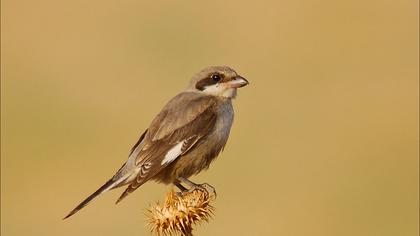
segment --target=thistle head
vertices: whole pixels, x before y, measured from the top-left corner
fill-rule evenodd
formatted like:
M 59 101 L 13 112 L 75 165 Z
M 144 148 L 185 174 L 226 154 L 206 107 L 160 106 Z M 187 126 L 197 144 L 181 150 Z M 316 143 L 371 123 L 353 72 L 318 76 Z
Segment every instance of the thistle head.
M 193 226 L 198 223 L 207 222 L 213 214 L 215 208 L 209 203 L 214 199 L 214 195 L 210 194 L 206 191 L 196 189 L 190 192 L 186 192 L 179 195 L 172 190 L 168 193 L 164 202 L 161 206 L 158 202 L 149 209 L 147 214 L 148 222 L 151 227 L 151 231 L 159 235 L 170 235 L 179 234 L 187 236 L 188 235 L 192 235 Z

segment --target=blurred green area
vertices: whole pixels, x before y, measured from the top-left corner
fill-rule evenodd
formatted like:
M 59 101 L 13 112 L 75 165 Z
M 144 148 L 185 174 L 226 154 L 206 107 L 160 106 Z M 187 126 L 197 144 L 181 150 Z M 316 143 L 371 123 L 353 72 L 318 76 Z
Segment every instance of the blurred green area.
M 324 236 L 417 235 L 419 228 L 419 123 L 419 69 L 419 4 L 417 0 L 354 1 L 312 0 L 289 1 L 103 1 L 3 0 L 1 4 L 1 78 L 1 235 L 146 235 L 144 209 L 157 200 L 162 200 L 169 186 L 147 183 L 116 207 L 113 203 L 123 189 L 106 193 L 78 214 L 66 221 L 60 220 L 65 214 L 112 175 L 126 159 L 129 149 L 167 100 L 183 89 L 192 75 L 205 66 L 223 64 L 231 66 L 250 81 L 251 85 L 241 90 L 235 104 L 236 118 L 227 147 L 208 171 L 192 179 L 198 182 L 208 182 L 217 187 L 216 216 L 210 223 L 197 229 L 197 235 L 320 235 Z

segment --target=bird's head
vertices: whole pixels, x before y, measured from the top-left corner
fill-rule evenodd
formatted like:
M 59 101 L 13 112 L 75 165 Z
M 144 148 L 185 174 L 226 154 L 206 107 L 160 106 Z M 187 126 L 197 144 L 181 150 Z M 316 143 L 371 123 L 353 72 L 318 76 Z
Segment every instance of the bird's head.
M 191 80 L 189 88 L 196 91 L 210 95 L 215 96 L 226 98 L 230 99 L 235 97 L 237 92 L 238 88 L 248 85 L 249 83 L 246 79 L 238 75 L 234 70 L 229 67 L 225 66 L 212 66 L 204 69 L 195 75 Z

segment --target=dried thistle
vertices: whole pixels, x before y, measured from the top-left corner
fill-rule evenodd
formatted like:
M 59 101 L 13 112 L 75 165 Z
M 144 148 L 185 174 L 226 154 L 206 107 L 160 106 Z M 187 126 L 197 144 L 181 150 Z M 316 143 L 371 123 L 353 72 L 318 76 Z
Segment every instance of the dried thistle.
M 185 192 L 179 195 L 172 190 L 167 194 L 165 201 L 162 206 L 158 203 L 153 206 L 149 209 L 147 214 L 148 218 L 148 222 L 151 227 L 151 231 L 159 235 L 172 235 L 180 233 L 182 235 L 187 236 L 192 235 L 193 226 L 198 223 L 207 222 L 212 216 L 215 208 L 209 204 L 215 198 L 214 194 L 209 194 L 208 191 L 197 188 L 190 192 Z

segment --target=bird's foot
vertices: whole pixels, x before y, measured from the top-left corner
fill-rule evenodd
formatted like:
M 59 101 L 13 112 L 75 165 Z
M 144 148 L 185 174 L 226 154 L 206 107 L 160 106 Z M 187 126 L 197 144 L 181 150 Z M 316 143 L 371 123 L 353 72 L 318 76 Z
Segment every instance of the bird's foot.
M 197 184 L 185 178 L 182 177 L 178 179 L 187 185 L 191 188 L 187 189 L 180 184 L 176 184 L 176 185 L 181 191 L 178 193 L 176 193 L 180 196 L 181 196 L 187 192 L 189 193 L 194 191 L 197 190 L 204 192 L 210 195 L 213 195 L 216 199 L 217 195 L 216 190 L 214 187 L 207 183 L 199 184 Z
M 184 187 L 181 183 L 175 183 L 175 187 L 176 185 L 180 191 L 178 192 L 176 192 L 176 194 L 178 197 L 182 197 L 187 191 L 188 193 L 188 189 Z
M 191 192 L 197 189 L 207 193 L 208 194 L 213 195 L 216 199 L 217 195 L 216 190 L 214 187 L 207 183 L 202 183 L 204 184 L 197 184 L 189 189 L 190 193 Z

